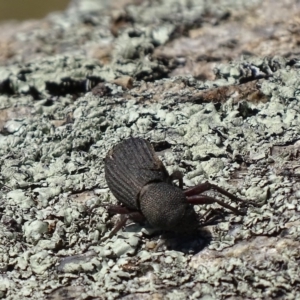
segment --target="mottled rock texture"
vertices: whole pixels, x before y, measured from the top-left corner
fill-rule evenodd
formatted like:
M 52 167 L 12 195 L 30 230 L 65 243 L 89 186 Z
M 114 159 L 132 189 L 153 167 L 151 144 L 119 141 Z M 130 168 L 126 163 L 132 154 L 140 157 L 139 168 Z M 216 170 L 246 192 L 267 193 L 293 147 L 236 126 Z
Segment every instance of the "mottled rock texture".
M 0 25 L 0 298 L 8 299 L 296 299 L 300 297 L 300 167 L 299 163 L 300 133 L 300 66 L 299 19 L 300 5 L 298 1 L 174 0 L 151 1 L 129 0 L 118 1 L 74 0 L 65 12 L 52 14 L 42 20 Z M 104 179 L 104 157 L 111 146 L 130 136 L 141 136 L 151 141 L 169 172 L 180 169 L 184 174 L 184 186 L 188 187 L 207 180 L 217 184 L 244 199 L 252 200 L 256 205 L 249 205 L 245 216 L 237 216 L 215 205 L 197 207 L 200 217 L 213 207 L 217 220 L 204 228 L 194 237 L 160 235 L 147 226 L 132 224 L 112 238 L 106 239 L 117 218 L 109 216 L 105 204 L 116 203 Z M 214 197 L 222 197 L 212 191 Z

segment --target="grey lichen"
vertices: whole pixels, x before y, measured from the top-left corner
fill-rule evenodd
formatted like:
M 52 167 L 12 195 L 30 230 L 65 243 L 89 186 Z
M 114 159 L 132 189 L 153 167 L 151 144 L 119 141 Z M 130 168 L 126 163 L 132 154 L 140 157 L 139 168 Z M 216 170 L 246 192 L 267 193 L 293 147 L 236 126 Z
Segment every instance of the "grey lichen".
M 276 56 L 264 58 L 246 56 L 215 66 L 216 80 L 202 81 L 189 75 L 167 78 L 172 68 L 171 62 L 157 56 L 154 50 L 195 26 L 204 26 L 208 15 L 214 27 L 227 17 L 231 7 L 236 11 L 255 7 L 259 1 L 220 1 L 209 4 L 205 1 L 162 1 L 128 5 L 122 15 L 133 24 L 112 34 L 105 1 L 74 1 L 65 15 L 56 14 L 48 18 L 59 30 L 60 39 L 41 28 L 27 35 L 21 32 L 16 39 L 47 37 L 48 49 L 66 49 L 58 55 L 49 57 L 43 48 L 39 54 L 28 51 L 23 63 L 13 56 L 11 64 L 0 67 L 0 107 L 1 111 L 0 158 L 0 204 L 0 299 L 14 299 L 24 297 L 58 299 L 62 296 L 79 299 L 107 298 L 150 299 L 157 297 L 172 299 L 278 298 L 295 299 L 299 296 L 299 251 L 300 225 L 298 144 L 300 123 L 299 114 L 299 85 L 300 81 L 299 60 Z M 162 242 L 151 228 L 131 224 L 112 238 L 107 237 L 116 220 L 109 218 L 107 204 L 117 203 L 105 183 L 103 158 L 112 146 L 130 136 L 140 136 L 153 141 L 168 171 L 181 170 L 184 174 L 185 188 L 208 179 L 249 202 L 245 216 L 236 216 L 216 205 L 196 207 L 200 220 L 205 222 L 205 213 L 211 209 L 220 212 L 218 221 L 205 227 L 197 236 L 190 238 L 184 236 L 174 237 L 162 236 Z M 240 88 L 251 81 L 257 81 L 253 101 L 237 91 L 226 94 L 223 101 L 203 98 L 203 92 L 216 90 L 218 96 L 224 87 Z M 99 43 L 100 47 L 111 46 L 108 60 L 87 58 L 89 51 Z M 132 85 L 128 89 L 114 80 L 130 75 Z M 78 48 L 82 41 L 90 38 L 89 42 Z M 255 99 L 258 91 L 263 97 Z M 209 192 L 215 197 L 221 197 L 217 193 Z M 73 35 L 71 50 L 68 44 Z
M 52 251 L 64 257 L 56 269 L 64 274 L 88 273 L 98 280 L 93 284 L 88 278 L 84 279 L 85 285 L 98 293 L 106 292 L 115 298 L 122 290 L 141 292 L 158 290 L 153 282 L 145 282 L 141 288 L 136 281 L 140 272 L 146 276 L 154 276 L 156 282 L 163 282 L 165 287 L 181 286 L 183 293 L 195 292 L 198 282 L 205 282 L 199 297 L 221 297 L 225 295 L 268 296 L 276 295 L 284 284 L 286 290 L 292 284 L 284 280 L 274 284 L 275 273 L 266 274 L 262 271 L 256 275 L 247 267 L 255 262 L 237 254 L 230 262 L 225 255 L 224 263 L 218 264 L 217 258 L 211 258 L 214 263 L 208 267 L 200 265 L 192 270 L 187 263 L 191 257 L 177 251 L 156 253 L 143 247 L 143 236 L 133 232 L 121 232 L 111 240 L 101 243 L 101 239 L 107 232 L 105 209 L 98 207 L 102 199 L 107 201 L 108 193 L 104 179 L 102 158 L 113 144 L 131 135 L 137 135 L 156 140 L 162 137 L 171 145 L 171 149 L 161 155 L 167 169 L 178 168 L 181 161 L 191 169 L 185 171 L 185 166 L 179 167 L 186 173 L 185 182 L 188 186 L 207 179 L 217 183 L 232 192 L 257 202 L 262 208 L 249 207 L 246 217 L 228 216 L 210 231 L 212 239 L 206 250 L 220 253 L 239 246 L 258 235 L 279 235 L 284 231 L 294 239 L 300 236 L 294 224 L 287 229 L 286 224 L 293 224 L 298 220 L 294 213 L 299 207 L 293 199 L 290 180 L 282 181 L 282 177 L 273 171 L 277 164 L 282 164 L 282 160 L 272 159 L 274 167 L 269 167 L 270 150 L 273 146 L 291 141 L 297 136 L 299 121 L 293 104 L 285 99 L 286 93 L 278 95 L 278 90 L 271 92 L 269 103 L 249 104 L 249 108 L 259 112 L 245 117 L 240 116 L 239 105 L 229 101 L 217 109 L 214 104 L 178 103 L 175 111 L 168 108 L 175 104 L 172 96 L 162 93 L 161 103 L 145 102 L 140 113 L 135 112 L 141 100 L 136 97 L 140 84 L 126 94 L 130 101 L 127 105 L 119 104 L 109 97 L 98 97 L 89 93 L 61 110 L 60 115 L 73 111 L 74 123 L 54 128 L 49 118 L 35 117 L 24 126 L 24 133 L 10 132 L 1 149 L 2 158 L 3 184 L 13 188 L 4 199 L 17 206 L 11 216 L 22 215 L 26 221 L 23 227 L 26 240 L 38 249 L 25 260 L 20 258 L 15 263 L 13 256 L 2 256 L 2 266 L 14 263 L 24 273 L 44 274 L 57 262 Z M 118 260 L 133 255 L 140 257 L 140 262 L 131 272 L 115 269 L 115 265 L 127 265 Z M 241 168 L 245 170 L 238 187 L 225 182 Z M 84 202 L 84 197 L 74 197 L 70 193 L 80 193 L 86 189 L 95 189 L 95 193 Z M 96 256 L 80 254 L 83 248 L 96 241 L 101 246 L 93 245 Z M 248 167 L 234 159 L 243 155 L 252 162 Z M 235 272 L 235 276 L 241 284 L 235 289 L 233 275 L 229 275 L 228 267 Z M 42 214 L 33 211 L 29 216 L 26 210 L 33 207 L 47 210 Z M 63 218 L 63 222 L 54 223 L 52 231 L 48 218 Z M 15 149 L 8 148 L 13 137 L 18 137 L 18 143 Z M 66 243 L 74 249 L 68 254 L 60 248 Z M 297 252 L 284 254 L 292 261 L 297 259 Z M 14 163 L 16 159 L 26 161 L 26 170 L 20 165 Z M 274 261 L 269 261 L 268 270 L 278 264 L 278 258 Z M 9 290 L 2 283 L 1 292 L 7 295 Z M 215 290 L 217 282 L 223 282 L 222 289 Z M 104 132 L 99 125 L 105 121 L 107 126 Z M 267 293 L 260 293 L 258 287 L 264 287 Z M 282 80 L 280 69 L 277 73 L 278 81 Z M 182 277 L 177 274 L 183 269 L 186 275 Z M 17 147 L 26 148 L 26 152 L 19 152 Z M 9 205 L 4 211 L 5 216 L 9 214 Z M 159 118 L 153 121 L 157 111 Z M 160 128 L 168 128 L 163 134 Z M 15 158 L 10 158 L 9 153 L 13 153 Z M 204 256 L 205 252 L 201 251 L 198 255 Z M 169 297 L 177 295 L 175 290 Z M 35 187 L 26 191 L 22 188 Z M 284 195 L 290 195 L 287 202 Z M 39 159 L 35 153 L 39 149 Z M 288 272 L 297 270 L 291 267 Z

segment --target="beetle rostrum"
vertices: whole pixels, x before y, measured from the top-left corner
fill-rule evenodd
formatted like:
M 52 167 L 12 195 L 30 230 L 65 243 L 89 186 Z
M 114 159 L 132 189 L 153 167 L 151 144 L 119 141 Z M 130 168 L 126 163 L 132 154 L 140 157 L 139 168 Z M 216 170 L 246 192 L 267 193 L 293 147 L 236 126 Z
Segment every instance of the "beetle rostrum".
M 113 230 L 110 235 L 114 235 L 126 222 L 128 218 L 137 221 L 146 221 L 155 228 L 163 230 L 176 232 L 189 231 L 198 227 L 199 223 L 198 217 L 193 206 L 214 203 L 215 202 L 237 214 L 243 214 L 241 211 L 222 201 L 212 197 L 200 194 L 208 190 L 213 189 L 228 197 L 233 201 L 238 202 L 243 202 L 245 201 L 237 197 L 218 186 L 208 182 L 202 183 L 183 191 L 183 177 L 181 173 L 177 171 L 169 175 L 165 167 L 155 152 L 153 146 L 145 139 L 132 137 L 121 142 L 112 148 L 107 154 L 105 161 L 105 177 L 109 188 L 121 205 L 110 206 L 109 211 L 121 214 L 121 220 Z M 179 180 L 179 187 L 174 184 L 174 180 Z

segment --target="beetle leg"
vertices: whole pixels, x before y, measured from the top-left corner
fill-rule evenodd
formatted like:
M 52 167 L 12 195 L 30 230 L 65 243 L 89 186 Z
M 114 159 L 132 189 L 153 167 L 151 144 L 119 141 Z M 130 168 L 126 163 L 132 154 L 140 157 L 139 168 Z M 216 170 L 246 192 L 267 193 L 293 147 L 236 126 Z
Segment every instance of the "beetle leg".
M 201 224 L 202 229 L 203 227 L 215 225 L 217 221 L 220 221 L 220 216 L 216 215 L 209 214 L 209 218 L 208 216 L 207 219 L 203 222 Z
M 184 192 L 187 197 L 197 195 L 202 193 L 211 189 L 213 189 L 226 196 L 232 200 L 232 201 L 239 202 L 243 202 L 245 203 L 246 201 L 239 198 L 232 194 L 228 192 L 222 188 L 214 184 L 208 183 L 210 182 L 206 182 L 197 185 L 186 190 Z M 250 202 L 248 201 L 247 201 L 248 203 Z
M 120 205 L 109 205 L 107 209 L 110 214 L 122 214 L 120 215 L 129 214 L 133 211 L 127 208 Z
M 220 200 L 217 199 L 209 196 L 203 195 L 197 196 L 199 195 L 193 195 L 195 196 L 191 196 L 187 197 L 187 202 L 193 205 L 200 205 L 207 204 L 218 203 L 219 205 L 231 210 L 232 211 L 237 214 L 240 215 L 244 215 L 245 213 Z
M 170 175 L 171 181 L 176 180 L 180 181 L 179 182 L 179 186 L 182 190 L 183 186 L 183 176 L 182 172 L 181 172 L 178 170 L 175 171 Z
M 136 222 L 140 222 L 145 220 L 145 217 L 139 212 L 138 211 L 134 212 L 130 211 L 123 207 L 119 206 L 119 207 L 124 208 L 124 212 L 126 209 L 130 213 L 122 212 L 118 214 L 122 214 L 121 215 L 120 219 L 114 228 L 110 233 L 108 237 L 109 238 L 110 238 L 116 234 L 126 223 L 128 219 L 130 219 Z
M 121 215 L 120 219 L 116 225 L 110 233 L 108 237 L 109 238 L 113 237 L 126 223 L 129 217 L 127 216 L 129 215 Z

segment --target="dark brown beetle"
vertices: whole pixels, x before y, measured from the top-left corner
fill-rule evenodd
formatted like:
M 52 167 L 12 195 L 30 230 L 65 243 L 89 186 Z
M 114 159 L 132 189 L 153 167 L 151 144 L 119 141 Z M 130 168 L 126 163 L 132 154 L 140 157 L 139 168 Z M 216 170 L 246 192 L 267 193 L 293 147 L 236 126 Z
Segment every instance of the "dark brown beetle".
M 237 214 L 244 214 L 237 209 L 219 200 L 209 196 L 200 194 L 206 190 L 214 189 L 236 202 L 244 202 L 232 194 L 217 186 L 206 182 L 195 186 L 186 190 L 182 190 L 183 186 L 182 174 L 178 171 L 170 175 L 161 161 L 156 154 L 151 144 L 147 141 L 141 138 L 130 138 L 118 144 L 109 151 L 105 159 L 105 175 L 108 186 L 113 194 L 124 206 L 111 206 L 110 211 L 124 216 L 110 235 L 113 236 L 126 222 L 128 218 L 137 221 L 147 220 L 150 225 L 159 229 L 178 232 L 187 231 L 197 228 L 199 221 L 193 206 L 199 204 L 208 204 L 216 202 L 222 206 L 229 209 Z M 179 180 L 179 187 L 173 184 L 174 179 Z

